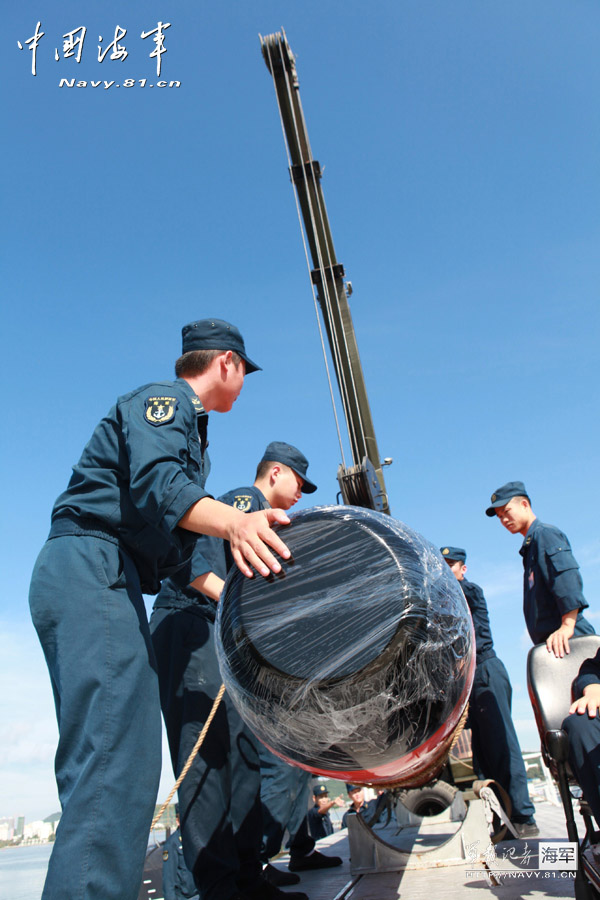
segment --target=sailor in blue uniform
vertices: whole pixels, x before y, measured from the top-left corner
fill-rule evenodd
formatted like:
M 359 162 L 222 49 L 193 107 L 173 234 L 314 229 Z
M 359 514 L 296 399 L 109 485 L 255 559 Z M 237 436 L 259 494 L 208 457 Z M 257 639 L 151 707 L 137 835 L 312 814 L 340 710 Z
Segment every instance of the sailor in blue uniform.
M 520 533 L 525 537 L 520 550 L 524 567 L 524 593 L 523 606 L 527 628 L 534 645 L 545 642 L 549 651 L 560 657 L 569 652 L 569 637 L 596 633 L 581 611 L 589 606 L 583 595 L 583 586 L 579 568 L 566 535 L 555 526 L 541 523 L 532 511 L 530 499 L 523 482 L 515 481 L 498 488 L 491 497 L 491 504 L 486 510 L 486 516 L 497 516 L 510 533 Z
M 347 783 L 346 787 L 351 803 L 342 818 L 341 828 L 348 828 L 348 817 L 356 814 L 367 820 L 369 824 L 375 813 L 377 805 L 377 797 L 367 801 L 364 797 L 364 786 Z
M 201 900 L 228 900 L 240 897 L 255 899 L 285 897 L 305 900 L 302 893 L 284 895 L 263 877 L 261 861 L 261 838 L 262 832 L 260 763 L 257 742 L 225 693 L 203 744 L 179 790 L 183 849 L 188 867 L 192 870 Z M 202 537 L 197 541 L 191 562 L 163 584 L 151 617 L 150 628 L 158 664 L 161 701 L 175 774 L 179 774 L 195 743 L 222 683 L 214 643 L 214 624 L 216 607 L 226 575 L 233 561 L 229 544 L 218 537 Z M 307 476 L 308 461 L 296 448 L 282 442 L 271 442 L 259 464 L 254 484 L 227 492 L 219 500 L 244 514 L 271 508 L 289 509 L 304 494 L 317 490 Z M 282 767 L 297 772 L 278 760 Z
M 496 780 L 510 797 L 512 805 L 511 819 L 520 837 L 532 837 L 540 833 L 534 819 L 535 808 L 529 797 L 526 772 L 520 747 L 511 715 L 512 687 L 505 667 L 494 651 L 487 606 L 481 586 L 466 580 L 466 550 L 457 547 L 446 546 L 441 548 L 441 552 L 461 586 L 472 616 L 476 642 L 476 668 L 469 703 L 469 715 L 467 724 L 472 733 L 473 765 L 479 777 Z
M 317 784 L 313 790 L 314 804 L 308 812 L 308 824 L 311 836 L 317 841 L 332 834 L 334 830 L 329 811 L 333 806 L 344 807 L 344 802 L 340 796 L 336 797 L 334 800 L 330 800 L 327 788 L 325 784 Z
M 158 592 L 160 581 L 189 557 L 199 531 L 231 538 L 236 562 L 248 576 L 253 565 L 263 574 L 281 569 L 266 544 L 285 557 L 290 553 L 269 526 L 269 521 L 289 521 L 283 512 L 258 513 L 254 521 L 212 499 L 203 488 L 208 471 L 206 424 L 208 410 L 230 410 L 242 387 L 245 373 L 259 368 L 247 356 L 242 336 L 234 326 L 214 318 L 195 322 L 183 328 L 183 354 L 176 363 L 177 380 L 148 384 L 121 397 L 96 428 L 75 467 L 67 489 L 55 502 L 49 538 L 37 559 L 30 588 L 30 609 L 50 671 L 60 735 L 55 765 L 62 812 L 42 897 L 46 900 L 137 900 L 161 767 L 160 707 L 155 664 L 142 594 Z
M 600 649 L 595 656 L 585 661 L 582 665 L 573 686 L 573 694 L 577 698 L 570 707 L 570 715 L 563 721 L 562 726 L 569 736 L 569 763 L 596 820 L 598 828 L 600 828 Z
M 164 900 L 198 900 L 198 896 L 192 875 L 187 866 L 183 855 L 180 828 L 179 815 L 177 810 L 176 815 L 177 827 L 165 842 L 163 846 L 163 863 L 162 872 L 163 896 Z

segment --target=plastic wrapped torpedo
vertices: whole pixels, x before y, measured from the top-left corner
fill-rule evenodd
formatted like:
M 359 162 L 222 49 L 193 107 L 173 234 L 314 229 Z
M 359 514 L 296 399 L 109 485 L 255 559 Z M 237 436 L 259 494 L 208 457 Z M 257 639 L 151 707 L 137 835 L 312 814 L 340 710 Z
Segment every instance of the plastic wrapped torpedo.
M 428 781 L 441 768 L 469 697 L 475 665 L 475 646 L 470 614 L 461 588 L 436 547 L 402 523 L 386 515 L 357 507 L 331 506 L 301 510 L 280 533 L 293 555 L 279 577 L 248 579 L 232 569 L 224 587 L 217 618 L 217 649 L 222 676 L 229 694 L 247 725 L 268 748 L 290 763 L 319 774 L 354 783 L 415 785 Z

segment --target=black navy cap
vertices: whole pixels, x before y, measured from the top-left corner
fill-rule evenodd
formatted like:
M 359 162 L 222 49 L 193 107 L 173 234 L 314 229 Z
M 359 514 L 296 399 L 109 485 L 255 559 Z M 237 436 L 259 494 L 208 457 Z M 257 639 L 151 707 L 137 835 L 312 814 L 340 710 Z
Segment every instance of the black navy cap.
M 306 457 L 296 448 L 284 442 L 272 441 L 266 448 L 261 461 L 269 461 L 282 463 L 290 468 L 303 479 L 303 484 L 301 489 L 302 493 L 310 494 L 317 490 L 317 486 L 308 478 L 306 474 L 309 463 Z
M 457 561 L 464 563 L 466 562 L 466 551 L 462 548 L 451 546 L 447 546 L 440 548 L 440 551 L 446 560 Z
M 318 784 L 313 787 L 313 792 L 315 796 L 324 796 L 329 794 L 326 784 Z
M 522 496 L 530 499 L 526 489 L 524 483 L 520 481 L 513 481 L 505 484 L 496 490 L 491 496 L 491 504 L 486 510 L 486 515 L 490 517 L 494 516 L 496 508 L 506 505 L 514 496 Z
M 235 351 L 246 363 L 246 375 L 262 369 L 247 356 L 243 338 L 239 330 L 233 325 L 223 320 L 214 318 L 195 321 L 184 326 L 182 330 L 182 353 L 186 353 L 191 351 L 212 349 L 224 351 L 229 350 Z
M 349 794 L 357 790 L 362 790 L 364 786 L 360 785 L 348 783 L 347 783 L 346 784 L 347 793 Z

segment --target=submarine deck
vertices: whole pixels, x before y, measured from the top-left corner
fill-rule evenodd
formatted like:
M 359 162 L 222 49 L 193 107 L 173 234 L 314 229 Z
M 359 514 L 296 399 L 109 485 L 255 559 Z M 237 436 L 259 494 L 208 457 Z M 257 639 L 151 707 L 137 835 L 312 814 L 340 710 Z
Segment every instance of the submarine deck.
M 563 873 L 537 873 L 538 841 L 567 840 L 563 809 L 550 803 L 536 800 L 536 820 L 541 833 L 536 839 L 503 841 L 495 847 L 497 860 L 491 865 L 495 874 L 500 868 L 507 873 L 496 880 L 492 877 L 484 864 L 451 865 L 435 868 L 419 869 L 353 876 L 350 871 L 347 830 L 339 831 L 317 843 L 317 848 L 342 857 L 344 865 L 331 869 L 303 872 L 300 884 L 290 890 L 303 890 L 311 900 L 395 900 L 400 897 L 409 900 L 430 900 L 437 895 L 449 900 L 491 893 L 505 900 L 521 900 L 521 898 L 574 897 L 574 880 Z M 274 864 L 285 869 L 289 858 L 282 854 Z M 584 831 L 582 819 L 576 814 L 577 825 L 580 836 Z M 531 861 L 526 858 L 528 849 L 532 855 Z

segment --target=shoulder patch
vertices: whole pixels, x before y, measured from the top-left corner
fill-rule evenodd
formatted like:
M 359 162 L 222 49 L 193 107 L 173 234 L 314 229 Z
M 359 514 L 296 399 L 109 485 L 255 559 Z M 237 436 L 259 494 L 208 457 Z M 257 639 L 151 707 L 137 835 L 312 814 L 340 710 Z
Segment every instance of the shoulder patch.
M 243 512 L 246 512 L 250 510 L 252 503 L 252 495 L 235 495 L 233 503 L 233 507 Z
M 175 413 L 179 402 L 176 397 L 168 396 L 155 396 L 146 398 L 144 418 L 150 424 L 157 426 L 166 424 L 174 419 Z

